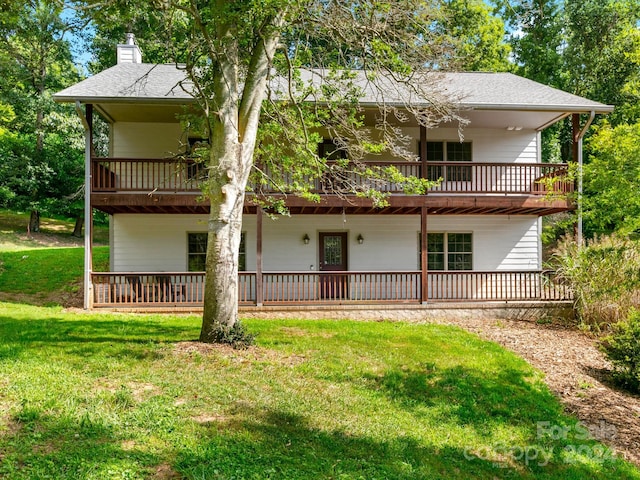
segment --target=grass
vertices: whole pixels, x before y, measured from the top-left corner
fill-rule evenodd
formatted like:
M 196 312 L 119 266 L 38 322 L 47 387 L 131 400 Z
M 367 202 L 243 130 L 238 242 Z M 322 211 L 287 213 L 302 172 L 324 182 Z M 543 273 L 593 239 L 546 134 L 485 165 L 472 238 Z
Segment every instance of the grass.
M 72 237 L 73 223 L 69 221 L 42 218 L 40 232 L 27 235 L 26 228 L 29 218 L 28 214 L 0 210 L 0 300 L 18 300 L 25 303 L 40 305 L 54 305 L 60 303 L 69 303 L 71 297 L 79 297 L 81 288 L 84 256 L 83 240 Z M 95 246 L 93 257 L 95 270 L 108 272 L 109 255 L 108 246 Z M 108 230 L 100 227 L 95 229 L 98 245 L 108 237 Z
M 25 239 L 2 220 L 7 216 L 0 211 L 0 293 L 13 301 L 0 303 L 0 479 L 30 479 L 449 479 L 490 478 L 561 479 L 606 478 L 640 479 L 639 469 L 614 457 L 605 446 L 583 437 L 584 429 L 574 418 L 566 415 L 537 372 L 523 360 L 496 345 L 453 327 L 382 322 L 243 320 L 251 332 L 258 334 L 256 347 L 241 351 L 195 343 L 201 322 L 197 317 L 71 313 L 57 306 L 26 305 L 53 303 L 77 287 L 82 271 L 82 248 L 50 248 L 18 243 Z M 108 262 L 107 247 L 96 248 L 96 262 Z
M 203 346 L 189 341 L 197 336 L 200 319 L 193 317 L 66 313 L 59 309 L 3 303 L 0 312 L 0 477 L 8 479 L 60 478 L 85 479 L 187 478 L 192 479 L 432 479 L 507 478 L 578 479 L 589 478 L 640 478 L 638 469 L 612 457 L 602 445 L 583 438 L 574 418 L 566 417 L 536 371 L 521 359 L 496 345 L 453 327 L 382 322 L 244 320 L 251 331 L 258 333 L 258 346 L 248 350 Z M 566 439 L 551 434 L 553 426 L 568 428 Z
M 18 251 L 49 247 L 54 244 L 82 246 L 83 239 L 72 237 L 74 224 L 72 220 L 64 219 L 41 218 L 40 232 L 28 234 L 27 229 L 29 221 L 29 212 L 17 212 L 0 209 L 0 251 Z M 108 245 L 108 227 L 96 225 L 94 229 L 94 245 Z

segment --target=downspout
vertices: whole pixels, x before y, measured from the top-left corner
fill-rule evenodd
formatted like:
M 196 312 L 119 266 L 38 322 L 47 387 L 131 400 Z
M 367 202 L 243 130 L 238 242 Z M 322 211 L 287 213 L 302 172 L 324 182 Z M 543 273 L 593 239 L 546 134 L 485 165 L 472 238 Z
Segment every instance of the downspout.
M 578 149 L 577 153 L 578 161 L 578 214 L 577 237 L 578 246 L 580 247 L 584 244 L 583 235 L 583 211 L 582 207 L 583 185 L 583 139 L 585 134 L 595 117 L 595 111 L 591 110 L 589 119 L 578 135 L 577 142 L 578 140 Z
M 84 278 L 83 282 L 84 290 L 84 309 L 91 309 L 92 289 L 91 275 L 92 271 L 91 233 L 91 203 L 90 199 L 91 187 L 91 131 L 88 120 L 82 110 L 80 101 L 75 101 L 75 107 L 76 111 L 83 125 L 85 132 L 85 153 L 84 208 L 85 227 L 84 238 Z

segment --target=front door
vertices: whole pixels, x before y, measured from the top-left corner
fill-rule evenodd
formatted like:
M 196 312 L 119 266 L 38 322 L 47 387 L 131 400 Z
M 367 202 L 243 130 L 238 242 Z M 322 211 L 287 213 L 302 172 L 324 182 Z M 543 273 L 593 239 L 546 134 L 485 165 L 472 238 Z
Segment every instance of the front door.
M 341 271 L 343 272 L 347 270 L 347 232 L 324 232 L 319 234 L 319 246 L 320 250 L 319 254 L 320 270 L 323 272 Z M 320 298 L 327 299 L 343 299 L 348 297 L 348 275 L 343 275 L 320 274 Z

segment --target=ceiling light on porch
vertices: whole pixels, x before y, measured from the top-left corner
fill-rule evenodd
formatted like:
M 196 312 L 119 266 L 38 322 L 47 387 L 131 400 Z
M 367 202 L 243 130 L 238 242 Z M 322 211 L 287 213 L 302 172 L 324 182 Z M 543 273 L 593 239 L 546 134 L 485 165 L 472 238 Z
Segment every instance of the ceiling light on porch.
M 303 242 L 305 245 L 309 244 L 310 240 L 310 238 L 308 234 L 306 232 L 302 238 Z
M 524 128 L 521 126 L 509 126 L 505 128 L 509 131 L 520 131 Z

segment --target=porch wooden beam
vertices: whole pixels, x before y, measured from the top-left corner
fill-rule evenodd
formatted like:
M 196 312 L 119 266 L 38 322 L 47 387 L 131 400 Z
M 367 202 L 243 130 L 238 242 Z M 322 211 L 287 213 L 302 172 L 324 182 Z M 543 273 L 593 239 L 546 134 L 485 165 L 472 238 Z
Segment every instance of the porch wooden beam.
M 383 208 L 374 207 L 371 200 L 353 196 L 345 199 L 334 196 L 325 196 L 317 203 L 293 196 L 281 197 L 286 203 L 292 214 L 340 214 L 343 208 L 349 214 L 377 215 L 398 214 L 417 214 L 425 206 L 430 214 L 477 214 L 490 213 L 498 215 L 513 214 L 543 215 L 572 210 L 576 207 L 566 199 L 549 200 L 540 195 L 461 195 L 431 194 L 429 195 L 393 195 L 388 198 L 388 206 Z M 167 194 L 129 193 L 125 194 L 111 193 L 92 193 L 91 198 L 92 206 L 108 213 L 181 213 L 206 214 L 209 210 L 209 202 L 201 200 L 199 195 L 189 194 Z M 248 214 L 255 214 L 258 208 L 248 199 L 244 211 Z
M 428 301 L 428 253 L 427 230 L 427 216 L 428 210 L 426 207 L 422 207 L 421 212 L 421 233 L 420 237 L 421 251 L 421 300 L 422 304 L 426 304 Z
M 419 153 L 421 164 L 421 178 L 426 179 L 427 177 L 427 130 L 425 126 L 421 125 L 420 128 L 420 149 Z
M 263 212 L 262 208 L 258 206 L 256 212 L 256 227 L 257 231 L 256 238 L 256 305 L 259 307 L 263 305 L 263 227 Z

